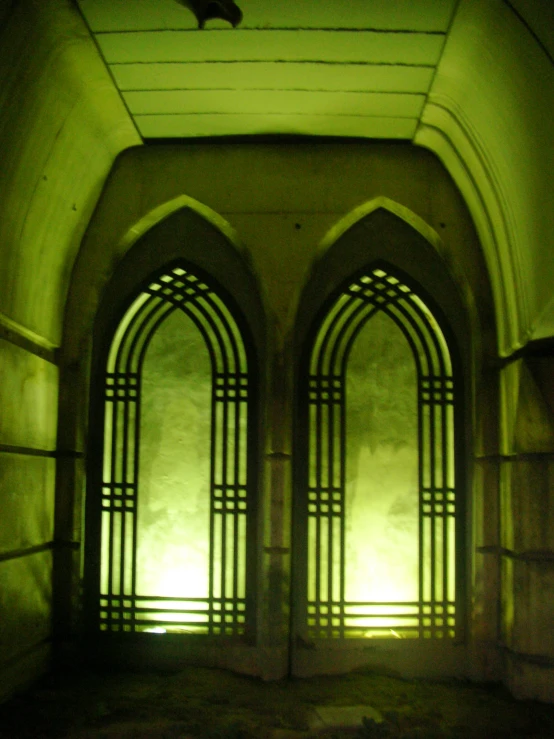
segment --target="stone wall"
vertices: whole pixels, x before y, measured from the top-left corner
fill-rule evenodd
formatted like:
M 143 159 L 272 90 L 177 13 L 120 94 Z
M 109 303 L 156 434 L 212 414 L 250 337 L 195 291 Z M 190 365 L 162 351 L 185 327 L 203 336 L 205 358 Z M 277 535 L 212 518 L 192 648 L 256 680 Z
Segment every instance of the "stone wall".
M 427 287 L 454 317 L 456 300 L 466 308 L 458 327 L 467 375 L 465 395 L 468 443 L 473 445 L 472 420 L 494 413 L 495 384 L 491 387 L 484 371 L 495 344 L 491 296 L 477 239 L 463 202 L 443 168 L 432 155 L 402 144 L 313 144 L 194 144 L 140 148 L 124 152 L 116 163 L 86 235 L 75 268 L 67 306 L 62 361 L 62 399 L 60 410 L 65 447 L 74 448 L 86 438 L 89 360 L 96 316 L 108 285 L 113 293 L 112 275 L 149 233 L 165 233 L 145 257 L 134 261 L 140 272 L 149 260 L 161 267 L 166 256 L 200 254 L 204 270 L 221 258 L 217 242 L 184 215 L 180 232 L 172 219 L 188 209 L 229 239 L 246 268 L 255 275 L 265 313 L 259 316 L 266 344 L 260 356 L 260 371 L 265 377 L 261 399 L 261 478 L 257 503 L 259 512 L 258 561 L 259 567 L 256 650 L 245 669 L 268 678 L 282 676 L 288 671 L 291 591 L 291 519 L 293 507 L 293 411 L 296 326 L 305 318 L 298 311 L 306 285 L 311 284 L 314 305 L 336 287 L 337 274 L 328 271 L 318 284 L 317 269 L 325 252 L 350 226 L 372 211 L 386 213 L 374 227 L 361 225 L 355 231 L 357 259 L 387 255 L 392 263 L 402 255 L 403 267 L 428 282 Z M 81 511 L 82 489 L 76 488 L 73 495 L 60 478 L 58 510 Z M 441 265 L 448 280 L 433 287 L 433 278 L 425 274 L 427 249 Z M 410 655 L 409 670 L 423 674 L 437 669 L 436 660 Z M 466 670 L 459 649 L 456 657 L 442 663 L 442 672 Z M 472 527 L 467 519 L 469 568 L 481 568 L 473 556 Z M 490 396 L 486 406 L 475 404 L 476 394 L 485 386 Z M 69 599 L 63 623 L 71 624 Z M 489 591 L 484 595 L 487 605 L 498 593 Z M 467 639 L 474 640 L 475 627 L 472 623 Z M 403 222 L 405 231 L 395 229 L 394 222 Z M 343 280 L 349 273 L 348 264 L 343 264 Z M 485 674 L 480 663 L 475 676 Z M 486 674 L 499 678 L 498 669 Z M 496 646 L 496 632 L 490 639 Z
M 56 350 L 61 341 L 62 317 L 72 264 L 104 180 L 119 149 L 140 142 L 78 13 L 70 2 L 24 0 L 17 3 L 0 2 L 0 148 L 3 156 L 0 171 L 0 241 L 1 263 L 0 314 L 0 486 L 1 515 L 0 554 L 0 700 L 14 688 L 37 676 L 48 663 L 51 641 L 52 559 L 57 555 L 54 544 L 54 494 L 56 455 L 63 470 L 74 464 L 72 450 L 57 450 L 58 357 Z
M 500 459 L 500 499 L 501 511 L 499 559 L 501 584 L 501 641 L 505 651 L 508 684 L 516 696 L 552 701 L 552 687 L 554 680 L 554 637 L 552 628 L 554 595 L 554 401 L 552 380 L 554 368 L 552 355 L 539 349 L 514 359 L 502 370 L 503 410 L 504 432 Z

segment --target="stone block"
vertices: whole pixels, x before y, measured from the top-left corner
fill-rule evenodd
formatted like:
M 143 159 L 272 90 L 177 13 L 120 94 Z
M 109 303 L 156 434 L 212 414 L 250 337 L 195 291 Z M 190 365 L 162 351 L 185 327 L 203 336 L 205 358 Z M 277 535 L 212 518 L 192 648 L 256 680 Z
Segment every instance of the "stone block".
M 499 379 L 497 370 L 495 366 L 483 368 L 476 379 L 475 394 L 473 440 L 474 453 L 479 457 L 490 456 L 498 454 L 499 448 L 499 430 L 498 413 Z
M 514 442 L 514 452 L 525 453 L 550 452 L 554 451 L 554 414 L 547 400 L 540 384 L 526 362 L 522 368 L 520 382 Z
M 554 459 L 548 455 L 533 455 L 533 457 L 516 458 L 504 463 L 504 473 L 502 477 L 502 512 L 503 527 L 502 546 L 519 554 L 528 551 L 545 550 L 554 551 Z
M 514 559 L 509 556 L 503 556 L 501 560 L 501 581 L 502 585 L 501 592 L 500 615 L 500 636 L 502 643 L 510 648 L 513 648 L 514 607 Z
M 472 522 L 473 542 L 475 547 L 494 546 L 498 544 L 498 506 L 499 476 L 501 472 L 497 458 L 477 458 L 475 462 L 473 477 Z
M 499 528 L 500 546 L 511 551 L 514 549 L 514 526 L 517 526 L 517 521 L 514 520 L 512 499 L 514 494 L 513 487 L 513 463 L 516 458 L 504 458 L 500 465 L 499 476 L 499 485 L 500 515 Z
M 511 362 L 503 368 L 500 374 L 501 435 L 500 444 L 502 454 L 508 455 L 513 453 L 517 419 L 519 390 L 523 361 L 522 359 Z
M 16 659 L 48 638 L 51 632 L 51 586 L 52 552 L 48 550 L 23 557 L 0 562 L 0 665 Z
M 0 553 L 42 544 L 53 539 L 55 464 L 54 458 L 0 452 L 0 507 L 2 522 L 0 529 Z
M 529 359 L 527 363 L 530 371 L 537 385 L 540 389 L 543 398 L 549 408 L 552 415 L 554 416 L 554 384 L 553 380 L 554 374 L 554 357 L 548 357 L 534 357 Z
M 61 455 L 56 461 L 56 506 L 55 525 L 56 537 L 66 541 L 80 541 L 82 534 L 82 524 L 85 500 L 86 474 L 84 457 L 69 455 L 65 456 Z
M 554 416 L 549 401 L 549 389 L 543 377 L 535 372 L 535 366 L 530 367 L 528 361 L 520 359 L 506 366 L 501 372 L 502 430 L 502 450 L 503 454 L 526 453 L 554 452 Z
M 313 709 L 309 718 L 309 728 L 312 730 L 318 730 L 323 729 L 328 730 L 340 728 L 361 728 L 364 717 L 378 723 L 383 722 L 383 716 L 378 710 L 368 705 L 346 706 L 334 706 L 326 705 L 324 706 L 318 706 Z
M 554 557 L 540 561 L 515 560 L 513 565 L 514 573 L 513 635 L 512 648 L 515 652 L 554 662 L 554 631 L 552 627 L 554 623 Z
M 0 444 L 50 450 L 55 449 L 57 418 L 57 398 L 58 370 L 56 366 L 0 338 L 0 406 L 2 410 L 0 417 Z
M 51 664 L 51 643 L 44 642 L 5 664 L 0 664 L 0 704 L 16 692 L 28 688 L 43 674 L 48 670 Z
M 500 570 L 499 553 L 495 550 L 476 553 L 472 576 L 472 589 L 468 623 L 471 638 L 486 642 L 494 642 L 498 636 L 497 632 L 498 614 L 500 595 Z
M 554 699 L 554 666 L 530 663 L 515 655 L 509 655 L 507 659 L 506 678 L 507 685 L 514 697 L 520 700 L 535 700 L 552 703 Z

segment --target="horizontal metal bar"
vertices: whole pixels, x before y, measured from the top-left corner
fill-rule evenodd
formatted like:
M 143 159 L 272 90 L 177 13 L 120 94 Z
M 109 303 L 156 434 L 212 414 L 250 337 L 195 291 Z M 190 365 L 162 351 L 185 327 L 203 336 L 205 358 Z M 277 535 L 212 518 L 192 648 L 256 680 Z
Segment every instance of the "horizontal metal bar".
M 55 458 L 67 458 L 80 459 L 84 457 L 84 452 L 73 450 L 53 450 L 39 449 L 31 447 L 11 445 L 7 444 L 0 444 L 0 453 L 17 454 L 31 456 L 37 456 Z
M 237 609 L 229 610 L 201 609 L 188 609 L 156 608 L 125 606 L 113 606 L 100 607 L 99 610 L 107 612 L 110 615 L 102 618 L 113 618 L 112 614 L 127 614 L 156 613 L 161 614 L 165 613 L 178 614 L 201 614 L 207 617 L 211 614 L 222 614 L 226 613 L 231 614 L 235 613 Z
M 0 338 L 56 366 L 59 366 L 59 348 L 52 342 L 18 323 L 2 313 L 0 313 Z
M 185 596 L 144 596 L 125 594 L 117 595 L 113 594 L 100 594 L 99 598 L 103 600 L 111 600 L 109 599 L 132 601 L 170 601 L 203 602 L 207 603 L 211 602 L 228 603 L 245 603 L 245 598 L 223 598 L 219 597 L 205 598 L 196 598 Z
M 55 545 L 53 541 L 50 541 L 45 543 L 25 548 L 21 548 L 10 551 L 11 552 L 0 553 L 0 562 L 7 561 L 24 557 L 50 550 L 53 550 Z
M 517 561 L 540 562 L 554 562 L 554 550 L 550 549 L 529 550 L 525 550 L 521 552 L 517 552 L 503 547 L 493 545 L 491 546 L 483 546 L 475 548 L 477 552 L 483 554 L 494 554 L 504 556 Z

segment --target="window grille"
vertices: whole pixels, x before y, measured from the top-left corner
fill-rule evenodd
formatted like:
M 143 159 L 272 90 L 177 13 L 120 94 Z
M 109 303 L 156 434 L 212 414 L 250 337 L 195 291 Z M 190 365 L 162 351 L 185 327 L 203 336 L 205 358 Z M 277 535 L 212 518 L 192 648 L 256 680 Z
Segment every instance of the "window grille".
M 309 368 L 301 390 L 303 421 L 307 442 L 307 466 L 304 473 L 306 545 L 305 553 L 307 634 L 312 638 L 421 638 L 446 639 L 455 637 L 459 626 L 456 604 L 456 532 L 455 407 L 457 388 L 450 352 L 440 325 L 417 291 L 405 284 L 405 278 L 385 264 L 348 283 L 319 322 L 309 349 Z
M 98 617 L 101 632 L 166 632 L 234 636 L 244 634 L 247 626 L 247 521 L 250 505 L 247 447 L 251 383 L 243 334 L 225 303 L 204 278 L 180 266 L 168 268 L 145 287 L 126 312 L 115 331 L 105 369 Z

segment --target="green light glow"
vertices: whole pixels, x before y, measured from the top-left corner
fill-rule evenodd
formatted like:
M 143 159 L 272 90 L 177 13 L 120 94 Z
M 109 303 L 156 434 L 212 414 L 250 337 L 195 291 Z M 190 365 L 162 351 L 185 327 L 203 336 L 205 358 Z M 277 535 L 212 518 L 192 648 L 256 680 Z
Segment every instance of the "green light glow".
M 310 361 L 307 553 L 307 622 L 310 635 L 321 638 L 354 637 L 443 638 L 455 636 L 455 552 L 454 383 L 448 347 L 437 321 L 419 297 L 395 276 L 377 268 L 348 286 L 331 307 L 315 339 Z
M 247 436 L 247 408 L 249 388 L 246 355 L 239 330 L 226 306 L 200 279 L 177 266 L 151 283 L 128 310 L 114 336 L 106 372 L 102 514 L 100 625 L 101 630 L 228 634 L 243 633 L 246 624 Z
M 140 499 L 138 504 L 137 557 L 137 594 L 189 598 L 204 598 L 208 597 L 209 569 L 209 510 L 211 375 L 210 358 L 203 338 L 193 322 L 178 310 L 164 321 L 151 340 L 143 363 L 140 426 L 140 464 L 139 471 Z
M 347 375 L 346 498 L 346 557 L 345 600 L 357 602 L 412 602 L 418 600 L 418 450 L 417 427 L 417 377 L 412 352 L 404 337 L 391 319 L 381 312 L 368 321 L 356 339 L 348 361 Z M 398 626 L 398 619 L 376 616 L 384 610 L 390 613 L 389 608 L 365 607 L 365 612 L 375 614 L 365 619 L 355 619 L 357 627 Z

